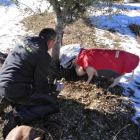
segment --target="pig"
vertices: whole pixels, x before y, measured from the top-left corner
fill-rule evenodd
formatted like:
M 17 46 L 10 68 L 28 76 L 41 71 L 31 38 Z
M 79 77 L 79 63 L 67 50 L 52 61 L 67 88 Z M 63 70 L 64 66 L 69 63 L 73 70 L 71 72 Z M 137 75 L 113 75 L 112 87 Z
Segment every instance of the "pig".
M 93 75 L 98 76 L 104 76 L 112 79 L 113 83 L 107 88 L 112 88 L 117 85 L 124 74 L 132 72 L 132 76 L 131 78 L 126 81 L 128 81 L 132 80 L 134 76 L 134 69 L 138 66 L 139 62 L 139 56 L 136 55 L 125 51 L 119 50 L 115 50 L 97 49 L 88 49 L 90 50 L 84 49 L 82 48 L 79 54 L 76 58 L 74 63 L 75 69 L 76 72 L 78 76 L 81 76 L 87 73 L 88 77 L 87 83 L 88 82 L 89 84 L 93 77 Z

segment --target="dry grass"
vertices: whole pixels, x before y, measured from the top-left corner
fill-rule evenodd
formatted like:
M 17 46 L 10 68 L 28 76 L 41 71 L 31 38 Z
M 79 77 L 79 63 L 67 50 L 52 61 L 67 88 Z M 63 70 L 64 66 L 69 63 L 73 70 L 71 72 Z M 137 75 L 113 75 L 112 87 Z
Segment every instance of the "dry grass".
M 111 83 L 107 78 L 101 77 L 93 77 L 92 82 L 88 84 L 84 81 L 87 79 L 87 75 L 80 77 L 76 77 L 75 73 L 70 73 L 65 82 L 66 85 L 63 91 L 60 92 L 58 96 L 56 95 L 59 93 L 54 93 L 53 95 L 58 97 L 58 99 L 60 106 L 60 111 L 57 113 L 46 117 L 31 123 L 31 125 L 38 128 L 43 119 L 53 120 L 57 120 L 63 126 L 63 130 L 59 131 L 53 128 L 49 128 L 54 139 L 57 140 L 112 140 L 116 136 L 118 140 L 138 140 L 140 132 L 139 131 L 139 127 L 132 122 L 131 119 L 135 112 L 132 107 L 132 103 L 123 96 L 123 90 L 120 86 L 116 86 L 116 87 L 108 91 L 107 88 Z M 95 31 L 89 19 L 80 19 L 72 25 L 67 26 L 64 31 L 63 45 L 65 45 L 77 43 L 81 43 L 84 48 L 102 48 L 109 49 L 104 45 L 98 45 L 93 41 L 97 38 L 94 35 Z M 29 17 L 21 21 L 25 26 L 27 30 L 32 30 L 36 36 L 42 28 L 49 27 L 53 27 L 54 29 L 55 23 L 55 19 L 54 21 L 55 16 L 52 12 L 48 14 L 36 15 L 32 17 Z M 119 41 L 117 40 L 115 44 L 118 49 L 119 45 Z M 41 20 L 41 23 L 36 23 Z
M 97 47 L 94 42 L 94 40 L 97 38 L 93 35 L 95 34 L 94 28 L 91 28 L 92 24 L 90 20 L 86 18 L 82 18 L 84 19 L 80 19 L 73 24 L 68 26 L 64 29 L 63 41 L 61 42 L 63 43 L 62 46 L 70 44 L 80 43 L 83 47 L 88 48 L 92 48 Z M 25 26 L 27 30 L 27 31 L 32 30 L 33 30 L 34 34 L 37 35 L 38 35 L 39 31 L 44 28 L 51 27 L 49 28 L 54 28 L 55 26 L 55 14 L 53 13 L 46 14 L 48 13 L 45 14 L 32 16 L 32 17 L 25 18 L 25 19 L 21 21 Z M 37 22 L 41 20 L 41 23 L 39 23 Z M 94 45 L 96 46 L 93 46 Z
M 140 36 L 137 36 L 137 41 L 140 45 Z
M 80 19 L 77 21 L 72 25 L 67 26 L 64 31 L 64 37 L 62 43 L 63 41 L 63 46 L 65 45 L 79 43 L 83 46 L 82 47 L 90 49 L 90 48 L 94 48 L 97 47 L 97 46 L 94 41 L 96 39 L 95 32 L 94 28 L 91 27 L 91 24 L 89 20 L 87 19 Z
M 106 31 L 104 32 L 103 37 L 106 37 L 107 39 L 112 40 L 113 42 L 112 44 L 114 46 L 113 49 L 123 50 L 123 47 L 120 47 L 121 38 L 115 32 L 113 32 L 113 30 L 111 30 L 109 33 L 108 31 Z M 112 32 L 110 33 L 110 32 Z M 106 48 L 106 49 L 108 49 Z M 114 36 L 113 36 L 114 35 Z M 108 48 L 109 49 L 109 48 Z
M 110 32 L 105 31 L 103 35 L 103 37 L 106 37 L 108 39 L 113 40 L 113 37 L 110 33 Z
M 119 43 L 117 42 L 121 42 L 121 38 L 120 37 L 117 37 L 113 38 L 113 41 Z
M 117 50 L 123 50 L 123 47 L 120 47 L 120 43 L 118 41 L 117 43 L 115 42 L 111 45 L 115 46 L 113 48 Z
M 38 35 L 40 31 L 44 28 L 50 27 L 48 28 L 54 28 L 55 26 L 55 14 L 53 13 L 48 13 L 50 14 L 44 13 L 39 15 L 34 15 L 30 17 L 28 17 L 21 21 L 21 23 L 23 23 L 25 25 L 26 29 L 26 31 L 30 31 L 30 30 L 34 32 L 34 35 Z M 28 36 L 28 34 L 27 34 L 24 36 Z

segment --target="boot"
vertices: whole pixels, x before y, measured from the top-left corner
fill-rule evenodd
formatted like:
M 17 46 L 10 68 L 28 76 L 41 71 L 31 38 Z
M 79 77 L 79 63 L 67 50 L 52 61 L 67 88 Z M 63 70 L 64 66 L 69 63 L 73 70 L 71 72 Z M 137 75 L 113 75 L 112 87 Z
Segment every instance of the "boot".
M 21 125 L 20 119 L 18 114 L 16 110 L 14 109 L 10 110 L 10 111 L 6 113 L 6 119 L 5 119 L 2 131 L 3 136 L 4 140 L 8 134 L 12 129 L 18 125 Z
M 0 93 L 0 115 L 3 111 L 3 110 L 11 104 L 12 103 L 8 100 Z

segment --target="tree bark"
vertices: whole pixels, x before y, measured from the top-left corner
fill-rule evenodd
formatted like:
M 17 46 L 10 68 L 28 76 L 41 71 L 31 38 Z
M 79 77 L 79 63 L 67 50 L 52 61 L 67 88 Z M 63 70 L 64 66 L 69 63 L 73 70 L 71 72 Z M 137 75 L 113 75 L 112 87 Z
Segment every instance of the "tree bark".
M 66 25 L 65 20 L 65 15 L 64 17 L 62 13 L 59 13 L 57 16 L 57 21 L 55 29 L 57 33 L 57 41 L 52 50 L 52 57 L 53 63 L 57 66 L 59 66 L 60 62 L 59 61 L 59 56 L 61 45 L 62 45 L 63 31 Z

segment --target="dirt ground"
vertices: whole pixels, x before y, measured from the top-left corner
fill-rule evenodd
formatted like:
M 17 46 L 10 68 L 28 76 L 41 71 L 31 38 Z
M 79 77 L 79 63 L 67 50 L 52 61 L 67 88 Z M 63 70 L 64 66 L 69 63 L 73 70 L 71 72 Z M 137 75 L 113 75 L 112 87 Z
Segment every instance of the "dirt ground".
M 108 91 L 107 88 L 111 83 L 108 78 L 102 77 L 94 77 L 89 85 L 86 83 L 87 75 L 80 77 L 77 76 L 73 67 L 66 76 L 65 74 L 65 82 L 66 86 L 63 91 L 54 93 L 52 93 L 52 96 L 56 96 L 58 99 L 60 108 L 59 112 L 48 116 L 43 117 L 34 121 L 29 124 L 26 124 L 36 128 L 40 128 L 44 121 L 53 121 L 60 125 L 62 129 L 60 131 L 54 127 L 46 126 L 46 128 L 50 131 L 46 133 L 45 138 L 47 140 L 52 140 L 52 138 L 55 140 L 115 140 L 115 136 L 119 140 L 138 140 L 140 131 L 139 130 L 139 126 L 133 123 L 131 119 L 135 112 L 130 101 L 125 98 L 122 93 L 124 89 L 118 86 Z M 4 56 L 1 60 L 5 60 Z M 11 108 L 10 105 L 7 109 Z M 1 123 L 1 129 L 2 127 L 2 121 Z

